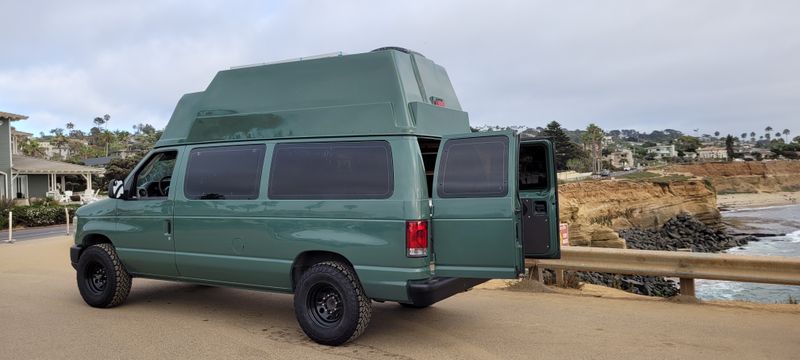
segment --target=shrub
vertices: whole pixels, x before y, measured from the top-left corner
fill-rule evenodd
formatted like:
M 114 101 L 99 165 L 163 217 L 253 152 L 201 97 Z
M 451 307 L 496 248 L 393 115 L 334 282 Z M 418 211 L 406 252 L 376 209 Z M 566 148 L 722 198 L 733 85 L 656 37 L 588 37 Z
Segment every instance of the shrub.
M 2 210 L 2 217 L 0 224 L 4 228 L 8 228 L 8 210 L 13 211 L 13 222 L 15 227 L 21 226 L 26 227 L 32 227 L 53 225 L 66 223 L 66 215 L 63 206 L 50 206 L 34 205 L 32 206 L 19 206 Z M 78 206 L 74 205 L 68 205 L 69 215 L 70 219 L 74 214 Z

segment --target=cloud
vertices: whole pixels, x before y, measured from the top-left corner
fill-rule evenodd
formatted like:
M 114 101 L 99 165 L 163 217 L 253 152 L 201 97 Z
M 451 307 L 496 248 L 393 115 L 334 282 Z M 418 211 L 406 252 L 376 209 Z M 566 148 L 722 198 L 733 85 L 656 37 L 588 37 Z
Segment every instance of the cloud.
M 203 90 L 216 72 L 228 67 L 338 51 L 357 53 L 392 44 L 416 49 L 447 68 L 465 109 L 470 112 L 473 124 L 542 126 L 553 119 L 572 129 L 594 122 L 605 128 L 676 129 L 731 132 L 757 131 L 767 125 L 799 131 L 796 119 L 800 97 L 800 43 L 800 23 L 793 17 L 800 9 L 798 2 L 710 1 L 688 3 L 667 1 L 555 2 L 462 2 L 454 1 L 386 3 L 361 1 L 224 2 L 202 1 L 133 2 L 74 2 L 4 4 L 4 13 L 10 13 L 0 40 L 8 50 L 0 60 L 0 109 L 32 116 L 17 126 L 37 132 L 70 120 L 88 128 L 94 115 L 112 114 L 112 126 L 127 129 L 138 121 L 164 126 L 178 98 L 184 93 Z

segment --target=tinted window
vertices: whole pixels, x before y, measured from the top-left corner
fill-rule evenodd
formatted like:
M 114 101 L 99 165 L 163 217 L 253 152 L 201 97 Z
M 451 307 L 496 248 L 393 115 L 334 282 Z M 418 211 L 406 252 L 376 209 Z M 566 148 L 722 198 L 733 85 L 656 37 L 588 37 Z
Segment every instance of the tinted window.
M 549 188 L 548 179 L 548 168 L 547 170 L 548 155 L 546 147 L 540 144 L 525 144 L 521 146 L 519 156 L 519 190 L 542 190 Z
M 484 137 L 448 140 L 443 146 L 437 188 L 438 195 L 443 198 L 452 197 L 501 197 L 506 195 L 508 191 L 508 138 L 504 136 Z
M 185 183 L 185 196 L 190 199 L 202 199 L 206 200 L 225 199 L 258 199 L 260 182 L 265 150 L 265 144 L 254 145 L 195 148 L 190 153 L 187 167 Z
M 386 141 L 365 141 L 363 142 L 297 143 L 286 143 L 276 145 L 271 166 L 269 186 L 269 197 L 276 199 L 373 199 L 388 198 L 393 193 L 393 171 L 391 149 Z

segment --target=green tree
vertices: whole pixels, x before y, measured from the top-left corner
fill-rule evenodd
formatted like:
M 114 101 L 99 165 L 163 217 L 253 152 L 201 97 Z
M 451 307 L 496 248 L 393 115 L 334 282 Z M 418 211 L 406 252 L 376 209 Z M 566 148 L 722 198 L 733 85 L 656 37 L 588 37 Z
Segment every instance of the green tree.
M 734 142 L 735 140 L 733 136 L 729 135 L 725 138 L 725 144 L 728 160 L 732 160 L 734 157 Z
M 35 157 L 41 157 L 41 158 L 45 157 L 45 153 L 43 148 L 41 146 L 38 141 L 29 138 L 25 138 L 20 144 L 20 149 L 24 155 Z
M 719 131 L 715 131 L 714 134 L 715 137 L 719 137 L 720 133 Z
M 765 129 L 765 137 L 768 142 L 771 138 L 771 131 L 774 129 L 770 126 L 767 126 Z
M 592 156 L 593 172 L 599 172 L 600 168 L 600 155 L 602 146 L 602 142 L 604 135 L 604 131 L 594 123 L 590 123 L 585 132 L 581 136 L 584 143 L 584 146 L 588 148 Z
M 105 166 L 104 183 L 99 185 L 101 189 L 106 189 L 110 180 L 124 180 L 137 164 L 141 160 L 141 156 L 133 156 L 126 158 L 114 158 Z
M 794 136 L 793 142 L 796 143 L 800 144 L 800 136 L 796 136 L 795 138 Z
M 578 145 L 571 141 L 569 137 L 561 126 L 557 121 L 552 121 L 541 131 L 540 136 L 549 138 L 553 143 L 555 148 L 556 168 L 559 170 L 563 170 L 568 169 L 568 160 L 585 157 L 585 155 Z
M 740 136 L 742 140 L 743 143 L 745 141 L 747 137 L 747 133 L 745 132 L 740 135 Z
M 789 137 L 790 133 L 791 133 L 789 129 L 784 129 L 782 132 L 783 134 L 786 138 L 788 141 Z
M 698 138 L 686 135 L 684 135 L 677 139 L 674 143 L 675 147 L 676 147 L 676 151 L 680 151 L 685 153 L 688 152 L 696 152 L 697 148 L 701 147 L 701 143 Z

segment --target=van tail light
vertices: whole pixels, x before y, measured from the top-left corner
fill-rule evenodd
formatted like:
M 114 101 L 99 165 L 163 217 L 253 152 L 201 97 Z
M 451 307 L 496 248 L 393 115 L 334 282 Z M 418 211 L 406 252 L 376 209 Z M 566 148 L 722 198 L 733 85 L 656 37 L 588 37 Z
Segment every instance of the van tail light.
M 412 220 L 406 222 L 406 248 L 408 257 L 425 257 L 428 253 L 428 222 L 424 220 Z

